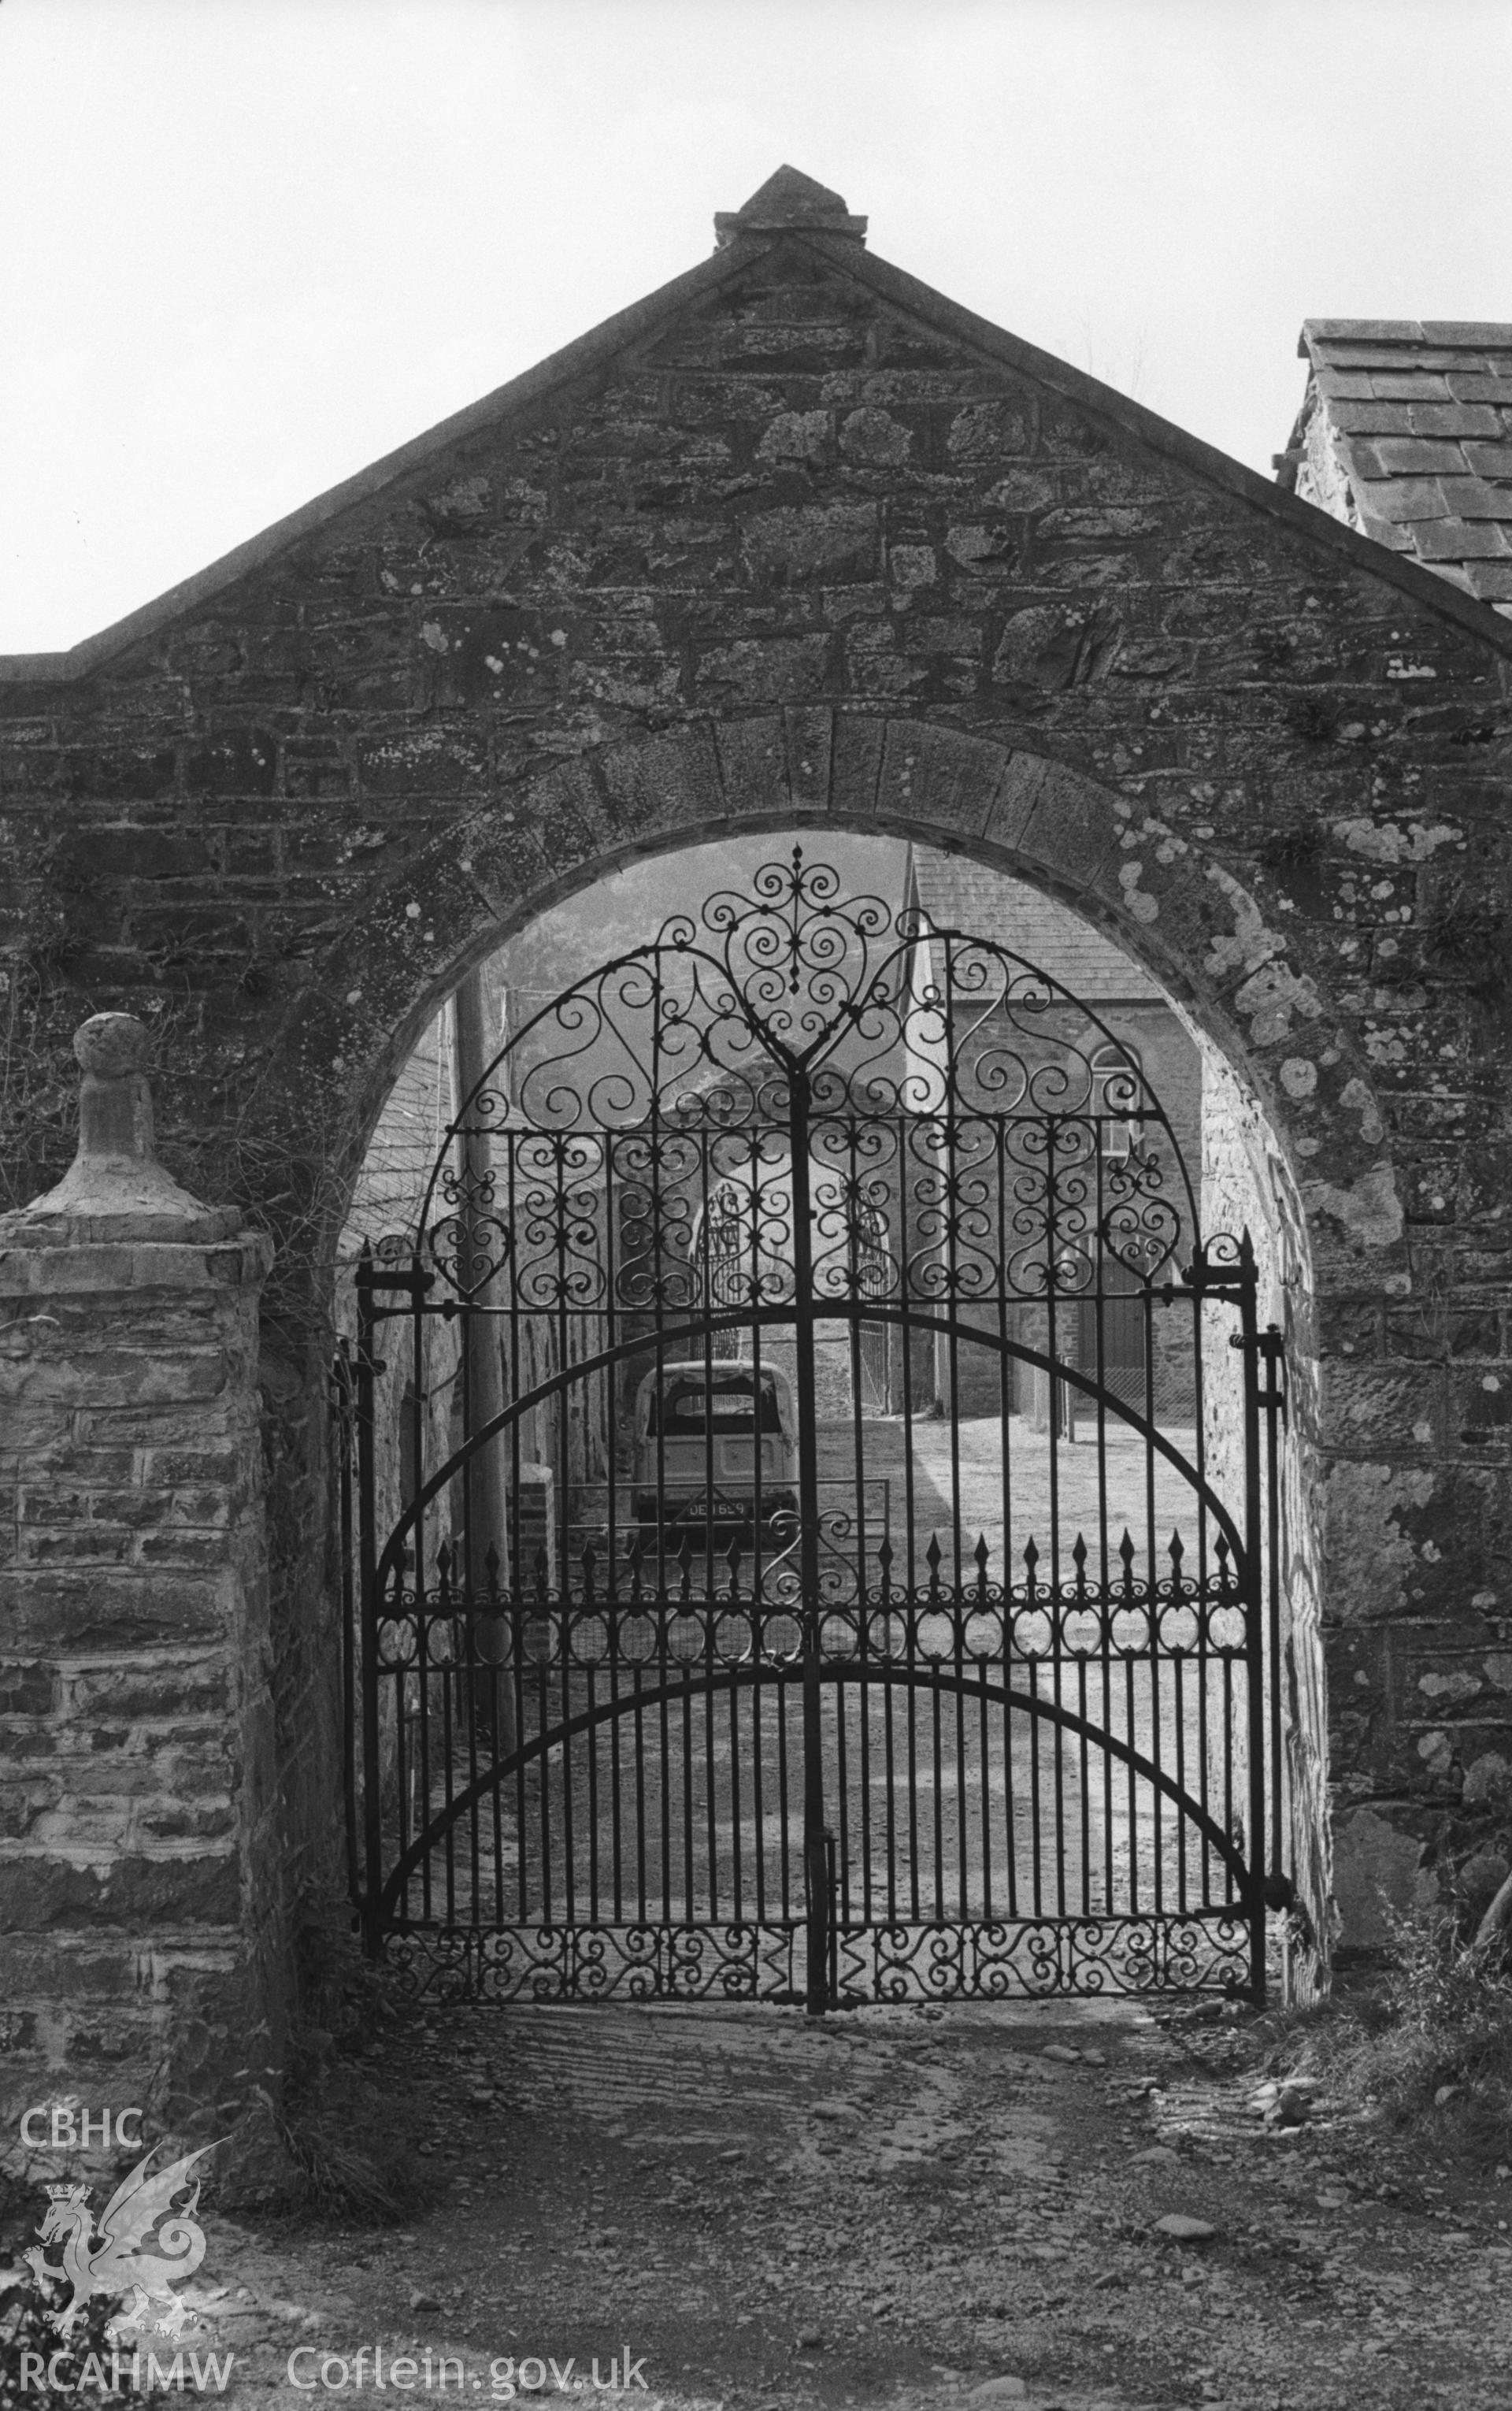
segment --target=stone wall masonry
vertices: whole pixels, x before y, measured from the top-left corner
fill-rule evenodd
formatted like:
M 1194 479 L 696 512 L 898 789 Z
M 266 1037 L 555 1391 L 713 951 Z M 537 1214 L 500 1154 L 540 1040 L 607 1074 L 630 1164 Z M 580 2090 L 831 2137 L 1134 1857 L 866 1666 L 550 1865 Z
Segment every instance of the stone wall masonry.
M 265 1347 L 273 1616 L 290 1848 L 315 1859 L 329 1809 L 334 1652 L 325 1575 L 324 1395 L 336 1242 L 356 1167 L 398 1064 L 458 977 L 537 911 L 621 860 L 735 826 L 879 827 L 968 850 L 1085 912 L 1163 981 L 1263 1108 L 1303 1219 L 1316 1293 L 1316 1359 L 1303 1364 L 1321 1496 L 1320 1615 L 1359 1652 L 1360 1717 L 1335 1722 L 1335 1773 L 1352 1805 L 1380 1819 L 1434 1880 L 1507 1842 L 1505 1687 L 1512 1239 L 1511 629 L 1480 606 L 836 237 L 737 228 L 717 259 L 76 656 L 0 665 L 0 802 L 12 1043 L 3 1144 L 21 1195 L 56 1175 L 68 1146 L 64 1049 L 82 1006 L 125 1005 L 174 1037 L 163 1094 L 166 1159 L 204 1195 L 240 1205 L 279 1242 Z
M 172 2118 L 214 2101 L 233 2070 L 276 2059 L 289 1912 L 281 1893 L 261 1511 L 263 1473 L 256 1411 L 257 1300 L 269 1249 L 256 1235 L 208 1244 L 0 1245 L 0 1417 L 8 1517 L 0 1543 L 0 2126 L 12 2143 L 21 2110 L 61 2092 L 132 2099 Z
M 1287 1410 L 1278 1433 L 1283 1744 L 1286 1762 L 1287 1872 L 1291 1874 L 1304 1916 L 1290 1970 L 1296 1995 L 1305 1998 L 1325 1980 L 1343 1922 L 1335 1906 L 1338 1834 L 1330 1790 L 1330 1767 L 1342 1761 L 1328 1722 L 1328 1702 L 1337 1696 L 1327 1679 L 1321 1536 L 1316 1502 L 1318 1456 L 1314 1281 L 1305 1222 L 1287 1165 L 1263 1113 L 1212 1046 L 1203 1045 L 1202 1218 L 1208 1233 L 1249 1234 L 1257 1254 L 1258 1329 L 1277 1326 L 1285 1336 Z M 1243 1366 L 1227 1340 L 1234 1321 L 1211 1316 L 1204 1356 L 1204 1420 L 1208 1467 L 1221 1496 L 1243 1496 Z M 1359 1918 L 1347 1926 L 1353 1941 Z

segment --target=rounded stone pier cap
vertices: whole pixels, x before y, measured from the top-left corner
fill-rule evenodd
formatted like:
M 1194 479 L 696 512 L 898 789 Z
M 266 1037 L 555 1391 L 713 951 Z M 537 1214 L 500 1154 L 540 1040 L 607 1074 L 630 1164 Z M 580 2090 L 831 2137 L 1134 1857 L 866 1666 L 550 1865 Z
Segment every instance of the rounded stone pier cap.
M 73 1034 L 73 1053 L 83 1071 L 112 1078 L 146 1072 L 151 1051 L 151 1037 L 144 1024 L 135 1016 L 124 1013 L 101 1013 L 87 1018 Z
M 150 1031 L 135 1016 L 104 1012 L 84 1021 L 74 1035 L 73 1051 L 81 1070 L 78 1152 L 65 1176 L 54 1189 L 0 1221 L 0 1235 L 10 1245 L 43 1245 L 110 1241 L 201 1242 L 226 1238 L 241 1225 L 237 1207 L 209 1208 L 177 1183 L 155 1158 L 151 1089 L 146 1071 L 152 1045 Z

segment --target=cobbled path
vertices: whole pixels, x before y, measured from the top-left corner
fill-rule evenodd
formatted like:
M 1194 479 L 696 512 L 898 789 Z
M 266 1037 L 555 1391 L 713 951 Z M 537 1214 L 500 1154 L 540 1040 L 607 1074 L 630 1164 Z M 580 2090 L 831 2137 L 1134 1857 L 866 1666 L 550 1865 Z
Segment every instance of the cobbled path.
M 497 2401 L 539 2374 L 546 2398 L 588 2400 L 615 2361 L 621 2401 L 746 2411 L 850 2404 L 1123 2411 L 1226 2403 L 1234 2411 L 1420 2411 L 1424 2404 L 1505 2407 L 1512 2324 L 1508 2187 L 1488 2178 L 1475 2197 L 1417 2155 L 1404 2166 L 1322 2099 L 1301 2131 L 1270 2135 L 1250 2105 L 1255 2082 L 1226 2075 L 1130 2004 L 877 2009 L 817 2024 L 787 2011 L 726 2008 L 472 2010 L 394 2027 L 334 2070 L 330 2097 L 352 2129 L 402 2140 L 434 2182 L 434 2207 L 406 2229 L 284 2233 L 213 2221 L 205 2318 L 238 2353 L 237 2393 L 297 2400 L 293 2374 L 351 2396 L 353 2356 L 366 2346 L 360 2390 L 375 2392 L 374 2349 L 417 2362 L 413 2391 L 451 2355 L 446 2391 Z M 1170 2214 L 1209 2225 L 1211 2237 L 1173 2241 L 1157 2227 Z

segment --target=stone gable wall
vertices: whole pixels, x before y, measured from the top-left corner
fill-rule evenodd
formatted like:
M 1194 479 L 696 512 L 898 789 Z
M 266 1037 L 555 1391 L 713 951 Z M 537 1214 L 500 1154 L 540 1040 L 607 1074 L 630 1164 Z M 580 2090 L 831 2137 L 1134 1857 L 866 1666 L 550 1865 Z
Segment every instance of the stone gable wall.
M 351 1179 L 396 1066 L 462 968 L 607 863 L 740 824 L 882 828 L 966 850 L 1040 884 L 1108 929 L 1169 986 L 1264 1107 L 1301 1201 L 1317 1298 L 1316 1450 L 1331 1473 L 1321 1613 L 1352 1714 L 1335 1732 L 1333 1775 L 1413 1862 L 1512 1847 L 1512 1611 L 1505 1571 L 1512 1390 L 1508 1352 L 1507 630 L 1432 581 L 844 244 L 745 238 L 560 373 L 549 366 L 430 452 L 86 666 L 10 664 L 0 694 L 10 1060 L 4 1150 L 19 1199 L 55 1177 L 69 1152 L 65 1048 L 81 1012 L 121 1006 L 173 1033 L 158 1097 L 162 1157 L 200 1196 L 241 1202 L 279 1242 L 264 1331 L 274 1643 L 289 1849 L 309 1855 L 332 1811 L 327 1708 L 334 1651 L 317 1542 L 327 1515 L 323 1398 L 332 1270 Z M 1434 1663 L 1401 1681 L 1403 1618 L 1435 1617 Z

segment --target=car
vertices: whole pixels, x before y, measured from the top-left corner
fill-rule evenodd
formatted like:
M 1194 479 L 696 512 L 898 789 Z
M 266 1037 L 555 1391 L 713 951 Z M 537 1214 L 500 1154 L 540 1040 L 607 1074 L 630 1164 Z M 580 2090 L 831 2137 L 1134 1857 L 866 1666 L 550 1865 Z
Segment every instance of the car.
M 792 1381 L 785 1370 L 748 1359 L 667 1363 L 646 1375 L 637 1387 L 633 1424 L 632 1510 L 642 1526 L 738 1527 L 768 1522 L 775 1514 L 797 1509 L 796 1425 Z

